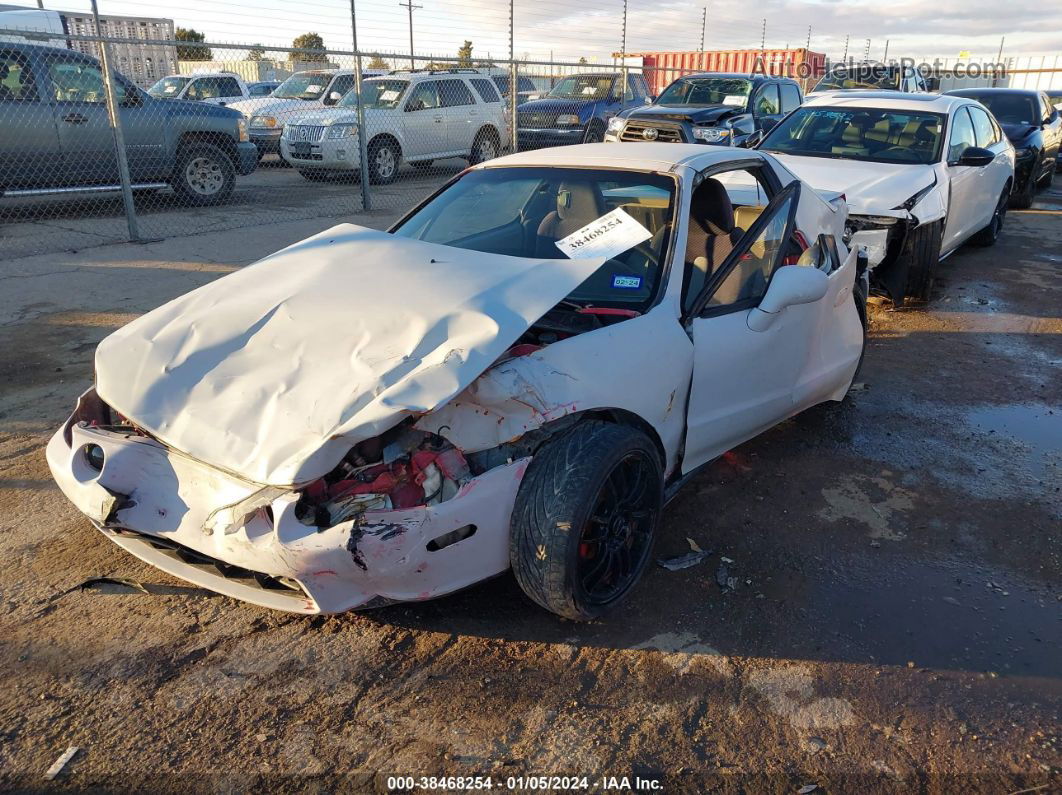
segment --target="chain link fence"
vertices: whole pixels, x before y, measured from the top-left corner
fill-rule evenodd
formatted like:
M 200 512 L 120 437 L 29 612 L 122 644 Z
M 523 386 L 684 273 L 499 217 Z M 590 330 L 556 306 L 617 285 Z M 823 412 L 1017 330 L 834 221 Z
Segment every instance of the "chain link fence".
M 721 51 L 706 63 L 704 52 L 629 53 L 626 24 L 610 63 L 512 57 L 442 57 L 413 53 L 297 48 L 145 38 L 136 40 L 90 33 L 0 30 L 0 246 L 7 257 L 128 240 L 148 240 L 316 218 L 372 220 L 382 225 L 473 164 L 515 151 L 603 140 L 614 115 L 650 103 L 671 81 L 699 71 L 763 71 L 797 78 L 805 90 L 815 81 L 799 68 L 811 63 L 821 71 L 826 56 L 802 49 Z M 546 25 L 545 12 L 530 23 Z

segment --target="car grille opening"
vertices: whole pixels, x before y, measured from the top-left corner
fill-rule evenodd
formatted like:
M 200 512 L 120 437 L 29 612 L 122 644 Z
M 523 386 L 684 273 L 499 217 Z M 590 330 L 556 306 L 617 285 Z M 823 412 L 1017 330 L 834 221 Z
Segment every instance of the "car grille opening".
M 680 127 L 674 125 L 658 122 L 649 122 L 634 120 L 628 120 L 620 136 L 621 141 L 638 142 L 652 140 L 669 143 L 685 142 L 685 137 Z M 650 129 L 656 132 L 655 138 L 645 136 L 645 131 Z
M 301 597 L 309 596 L 298 582 L 286 577 L 279 577 L 246 569 L 220 560 L 191 549 L 171 540 L 124 529 L 108 528 L 108 532 L 122 536 L 135 538 L 179 562 L 195 567 L 205 572 L 265 590 L 288 592 Z
M 326 127 L 317 125 L 288 125 L 287 130 L 286 128 L 288 140 L 294 142 L 305 142 L 316 143 L 322 141 Z

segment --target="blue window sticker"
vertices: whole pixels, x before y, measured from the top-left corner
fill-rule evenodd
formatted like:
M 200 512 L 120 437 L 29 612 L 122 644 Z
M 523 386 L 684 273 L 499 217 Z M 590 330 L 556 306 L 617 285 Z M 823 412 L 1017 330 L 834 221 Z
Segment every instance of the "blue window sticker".
M 612 287 L 620 289 L 639 289 L 641 286 L 642 278 L 638 276 L 631 276 L 614 274 L 612 278 Z

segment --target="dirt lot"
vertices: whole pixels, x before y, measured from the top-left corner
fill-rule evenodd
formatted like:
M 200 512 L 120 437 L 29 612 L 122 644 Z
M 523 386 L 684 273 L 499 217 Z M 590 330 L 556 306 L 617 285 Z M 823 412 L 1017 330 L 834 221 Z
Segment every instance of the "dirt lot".
M 387 776 L 492 775 L 497 789 L 511 777 L 545 774 L 586 776 L 591 790 L 607 775 L 657 781 L 668 791 L 794 791 L 813 783 L 826 792 L 1060 791 L 1062 771 L 1062 194 L 1054 193 L 1027 212 L 1013 212 L 997 248 L 963 250 L 944 264 L 932 304 L 895 313 L 877 307 L 861 387 L 845 405 L 808 412 L 730 453 L 685 488 L 667 510 L 656 555 L 688 552 L 688 538 L 714 553 L 704 564 L 674 573 L 654 565 L 624 610 L 588 626 L 562 621 L 531 605 L 508 575 L 439 601 L 314 620 L 270 612 L 186 586 L 138 562 L 99 535 L 64 499 L 49 478 L 42 446 L 90 380 L 94 343 L 134 316 L 312 230 L 293 228 L 217 233 L 175 243 L 0 261 L 0 663 L 8 682 L 0 692 L 0 788 L 41 788 L 43 773 L 69 745 L 81 749 L 51 786 L 85 788 L 321 791 L 386 789 Z M 147 591 L 79 585 L 100 574 L 136 579 Z

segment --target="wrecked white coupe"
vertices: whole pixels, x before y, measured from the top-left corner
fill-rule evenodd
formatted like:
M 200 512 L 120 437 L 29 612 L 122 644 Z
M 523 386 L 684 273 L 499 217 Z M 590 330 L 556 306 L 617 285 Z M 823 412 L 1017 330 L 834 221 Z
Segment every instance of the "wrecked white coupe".
M 865 340 L 865 259 L 842 244 L 847 209 L 842 201 L 826 202 L 765 153 L 692 145 L 568 146 L 500 158 L 461 174 L 386 232 L 342 224 L 164 305 L 109 336 L 96 351 L 96 382 L 48 445 L 48 463 L 62 490 L 107 537 L 150 564 L 209 589 L 270 607 L 309 614 L 436 597 L 512 569 L 532 600 L 570 619 L 595 617 L 627 595 L 646 565 L 665 498 L 702 464 L 808 406 L 845 397 L 861 358 Z

